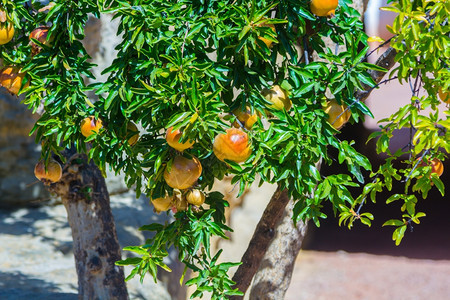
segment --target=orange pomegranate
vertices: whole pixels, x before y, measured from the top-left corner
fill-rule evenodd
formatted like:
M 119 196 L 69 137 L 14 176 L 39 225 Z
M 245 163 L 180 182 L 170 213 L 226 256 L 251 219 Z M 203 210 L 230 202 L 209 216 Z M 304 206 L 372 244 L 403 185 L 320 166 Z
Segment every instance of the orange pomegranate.
M 262 37 L 258 37 L 258 39 L 262 41 L 266 46 L 270 48 L 272 46 L 273 42 L 273 41 Z M 266 24 L 263 22 L 258 25 L 258 27 L 267 27 L 271 29 L 274 33 L 276 33 L 276 29 L 274 24 Z
M 288 96 L 286 91 L 282 89 L 279 85 L 275 85 L 270 89 L 265 89 L 262 91 L 262 95 L 264 96 L 267 101 L 271 103 L 270 107 L 277 110 L 283 110 L 283 108 L 287 111 L 291 108 L 292 104 L 292 103 Z
M 200 161 L 195 157 L 189 158 L 179 155 L 174 158 L 172 162 L 167 165 L 164 171 L 163 175 L 166 182 L 169 186 L 175 189 L 186 189 L 194 185 L 200 176 L 202 172 L 202 167 Z
M 188 207 L 188 203 L 187 203 L 186 199 L 183 198 L 180 200 L 175 201 L 175 212 L 184 211 L 186 211 Z
M 15 66 L 10 66 L 2 69 L 0 73 L 0 85 L 7 89 L 10 93 L 17 95 L 22 87 L 22 83 L 26 74 L 25 73 L 21 73 L 19 68 Z M 27 88 L 29 85 L 29 81 L 28 81 L 23 88 Z
M 158 213 L 169 210 L 173 205 L 173 198 L 169 196 L 166 193 L 166 196 L 164 197 L 153 199 L 151 199 L 151 203 L 152 203 L 156 212 Z
M 134 123 L 130 122 L 127 125 L 127 136 L 130 136 L 127 141 L 130 146 L 132 146 L 136 144 L 139 138 L 139 131 L 137 127 Z M 131 135 L 132 134 L 134 135 Z
M 334 14 L 334 12 L 338 5 L 338 0 L 311 0 L 310 5 L 311 12 L 320 17 L 329 16 Z
M 176 189 L 174 189 L 173 202 L 174 205 L 173 210 L 175 213 L 181 211 L 186 211 L 188 207 L 188 203 L 186 199 L 180 190 Z
M 88 137 L 95 133 L 98 133 L 99 131 L 102 127 L 102 121 L 99 119 L 97 119 L 93 116 L 89 116 L 82 120 L 81 125 L 81 132 L 83 136 Z
M 34 172 L 36 178 L 45 183 L 52 183 L 57 182 L 61 179 L 62 175 L 62 168 L 60 164 L 56 161 L 54 160 L 50 160 L 47 165 L 46 169 L 44 161 L 40 161 L 35 165 Z
M 185 197 L 188 203 L 197 206 L 201 206 L 205 201 L 205 196 L 203 192 L 197 189 L 192 189 L 187 192 Z
M 338 104 L 336 100 L 332 99 L 333 100 L 328 101 L 326 106 L 322 109 L 328 114 L 328 121 L 335 129 L 339 129 L 346 123 L 347 123 L 351 116 L 351 111 L 345 108 L 348 108 L 344 105 L 342 105 Z
M 32 39 L 34 39 L 47 46 L 51 46 L 53 39 L 53 35 L 50 39 L 46 39 L 49 37 L 48 36 L 49 27 L 43 26 L 42 26 L 35 29 L 30 33 L 29 38 L 30 39 L 33 50 L 33 52 L 37 53 L 40 49 L 40 46 L 33 42 Z
M 438 94 L 441 101 L 445 103 L 450 104 L 450 91 L 445 92 L 441 89 L 443 88 L 439 88 Z
M 15 33 L 15 30 L 13 24 L 8 19 L 5 11 L 0 9 L 0 45 L 2 45 L 6 44 L 11 41 Z
M 431 172 L 430 177 L 431 179 L 431 174 L 436 174 L 439 178 L 443 173 L 443 171 L 444 169 L 442 161 L 436 158 L 432 158 L 426 162 L 422 159 L 418 166 L 421 167 L 431 166 Z M 419 179 L 421 177 L 420 175 Z
M 255 111 L 252 115 L 251 110 L 252 109 L 248 106 L 246 106 L 244 111 L 240 108 L 237 109 L 233 111 L 233 113 L 236 117 L 242 124 L 249 131 L 252 127 L 257 121 L 258 120 L 258 116 L 256 112 Z M 233 122 L 233 126 L 239 128 L 240 126 L 237 122 Z
M 252 152 L 248 138 L 247 134 L 240 129 L 235 128 L 231 128 L 226 130 L 226 134 L 220 134 L 215 137 L 213 145 L 213 149 L 214 153 L 218 159 L 222 161 L 229 160 L 233 161 L 238 163 L 246 161 L 250 156 Z
M 175 149 L 181 152 L 193 146 L 195 142 L 190 140 L 183 143 L 179 141 L 181 140 L 183 133 L 178 129 L 173 131 L 173 127 L 169 127 L 166 133 L 166 140 L 169 145 L 170 146 Z

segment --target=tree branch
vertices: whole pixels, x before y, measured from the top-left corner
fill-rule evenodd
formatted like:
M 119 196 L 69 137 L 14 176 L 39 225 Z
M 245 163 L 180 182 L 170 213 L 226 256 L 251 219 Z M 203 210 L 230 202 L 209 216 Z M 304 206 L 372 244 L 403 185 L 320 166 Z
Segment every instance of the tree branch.
M 380 83 L 382 79 L 389 70 L 394 66 L 395 62 L 395 57 L 397 53 L 396 50 L 391 47 L 389 47 L 377 60 L 375 64 L 388 70 L 384 72 L 382 71 L 373 70 L 369 71 L 369 74 L 376 83 Z M 374 88 L 366 85 L 364 85 L 365 90 L 361 91 L 357 91 L 355 94 L 356 100 L 364 102 L 369 96 Z

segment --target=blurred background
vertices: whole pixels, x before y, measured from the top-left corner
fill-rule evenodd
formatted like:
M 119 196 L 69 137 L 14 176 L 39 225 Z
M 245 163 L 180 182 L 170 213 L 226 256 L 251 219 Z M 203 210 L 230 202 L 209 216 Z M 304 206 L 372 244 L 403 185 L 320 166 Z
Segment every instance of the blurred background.
M 375 217 L 371 229 L 358 223 L 350 230 L 345 227 L 339 227 L 332 211 L 327 211 L 328 219 L 322 221 L 320 228 L 309 226 L 303 248 L 298 257 L 290 288 L 286 296 L 288 300 L 327 299 L 409 299 L 450 299 L 450 217 L 450 199 L 448 195 L 442 197 L 434 188 L 426 200 L 419 202 L 417 209 L 426 213 L 420 225 L 416 225 L 407 232 L 400 246 L 396 246 L 391 239 L 393 228 L 380 226 L 387 220 L 398 217 L 399 207 L 394 203 L 386 207 L 381 196 L 376 204 L 367 201 L 363 209 L 373 212 Z M 39 157 L 39 148 L 28 134 L 35 120 L 26 108 L 2 89 L 0 93 L 0 299 L 77 299 L 77 281 L 72 251 L 71 233 L 64 208 L 59 202 L 46 192 L 42 184 L 36 181 L 32 171 Z M 120 243 L 122 247 L 144 243 L 146 236 L 136 230 L 139 226 L 156 221 L 166 221 L 166 216 L 153 214 L 153 209 L 145 198 L 136 199 L 133 192 L 126 189 L 121 178 L 109 174 L 107 182 Z M 264 184 L 262 188 L 251 188 L 244 198 L 232 200 L 234 209 L 231 214 L 231 227 L 235 229 L 231 240 L 217 243 L 216 247 L 225 249 L 222 260 L 239 261 L 259 219 L 275 187 Z M 384 158 L 376 155 L 374 142 L 365 143 L 369 134 L 378 129 L 377 121 L 389 115 L 399 107 L 409 102 L 411 92 L 408 85 L 401 86 L 394 81 L 374 91 L 367 102 L 375 117 L 362 124 L 347 126 L 342 129 L 342 138 L 355 139 L 358 150 L 365 154 L 377 165 Z M 114 53 L 116 23 L 107 16 L 99 20 L 92 18 L 87 27 L 86 47 L 101 68 L 108 65 Z M 142 286 L 136 278 L 128 283 L 131 299 L 183 299 L 186 293 L 176 285 L 178 278 L 167 275 L 161 278 L 162 284 L 156 285 L 147 277 Z M 386 40 L 391 36 L 384 27 L 395 17 L 392 13 L 379 11 L 379 7 L 387 5 L 381 0 L 372 0 L 366 9 L 365 22 L 369 36 L 379 36 Z M 398 132 L 395 137 L 395 145 L 402 147 L 409 139 L 409 132 Z M 218 185 L 218 189 L 232 197 L 235 190 L 225 182 Z M 450 181 L 450 166 L 447 160 L 441 180 L 447 185 Z M 324 174 L 340 172 L 341 165 L 336 164 L 331 166 L 323 166 Z M 385 49 L 379 49 L 370 59 L 372 63 Z M 380 43 L 372 43 L 373 50 Z M 98 72 L 98 79 L 103 80 Z M 398 186 L 393 189 L 403 189 Z

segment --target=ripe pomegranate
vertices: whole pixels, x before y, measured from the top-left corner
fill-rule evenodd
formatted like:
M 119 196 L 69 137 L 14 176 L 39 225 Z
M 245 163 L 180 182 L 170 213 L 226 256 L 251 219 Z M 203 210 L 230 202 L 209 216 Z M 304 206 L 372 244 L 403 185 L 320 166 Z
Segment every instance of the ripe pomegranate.
M 334 12 L 338 5 L 338 0 L 311 0 L 310 5 L 311 12 L 320 17 L 334 15 Z
M 53 36 L 49 39 L 47 39 L 48 35 L 49 27 L 43 26 L 42 26 L 35 29 L 30 33 L 29 38 L 31 42 L 32 48 L 34 53 L 36 53 L 40 51 L 40 46 L 33 42 L 32 39 L 35 39 L 41 43 L 47 46 L 52 46 Z
M 169 210 L 173 205 L 172 197 L 171 197 L 167 195 L 164 197 L 153 199 L 151 199 L 151 201 L 154 207 L 154 210 L 158 213 Z
M 250 156 L 252 152 L 248 138 L 247 134 L 240 129 L 235 128 L 231 128 L 226 130 L 226 134 L 220 134 L 216 136 L 213 145 L 213 149 L 214 153 L 218 159 L 222 161 L 229 160 L 233 161 L 238 163 L 246 161 Z
M 258 27 L 268 27 L 275 33 L 276 33 L 276 29 L 274 24 L 266 24 L 263 22 L 258 25 Z M 273 43 L 272 40 L 267 39 L 263 37 L 258 37 L 258 39 L 262 41 L 262 42 L 266 44 L 266 46 L 270 48 L 271 47 Z
M 15 33 L 15 30 L 13 25 L 12 22 L 8 21 L 8 19 L 5 11 L 0 9 L 0 45 L 2 45 L 6 44 L 11 41 Z
M 265 89 L 262 91 L 262 95 L 264 96 L 267 101 L 271 103 L 270 107 L 280 111 L 284 109 L 283 108 L 287 111 L 291 108 L 292 104 L 292 103 L 289 98 L 286 91 L 282 89 L 279 85 L 275 85 L 270 89 Z
M 131 135 L 129 134 L 133 134 L 134 135 L 130 136 L 127 141 L 130 146 L 132 146 L 136 144 L 139 138 L 139 131 L 137 127 L 134 123 L 130 122 L 127 125 L 127 136 Z M 134 134 L 132 133 L 136 133 Z
M 0 72 L 0 85 L 7 89 L 11 94 L 17 95 L 22 87 L 22 83 L 24 78 L 26 74 L 25 73 L 21 73 L 19 68 L 15 66 L 4 67 Z M 27 88 L 29 85 L 29 81 L 28 81 L 23 88 Z
M 346 106 L 338 104 L 336 100 L 332 98 L 323 109 L 328 115 L 328 121 L 335 129 L 339 129 L 350 119 L 351 115 L 351 114 L 350 110 L 346 110 Z
M 439 88 L 438 94 L 441 101 L 445 103 L 450 104 L 450 91 L 445 92 L 441 89 L 443 88 Z
M 442 161 L 436 158 L 432 158 L 426 162 L 422 159 L 418 166 L 421 167 L 431 166 L 431 172 L 430 177 L 431 179 L 431 174 L 436 174 L 439 178 L 443 173 L 444 169 Z M 417 177 L 420 178 L 421 176 Z
M 255 123 L 257 122 L 258 118 L 257 112 L 251 113 L 251 108 L 248 106 L 246 106 L 244 111 L 239 108 L 233 111 L 233 113 L 236 117 L 244 126 L 247 130 L 250 130 Z M 233 122 L 233 126 L 239 128 L 240 126 L 237 122 Z
M 203 192 L 197 189 L 192 189 L 187 192 L 185 197 L 188 203 L 189 203 L 196 206 L 201 206 L 205 201 L 205 196 Z
M 173 131 L 173 127 L 169 127 L 166 133 L 166 140 L 169 145 L 170 146 L 178 151 L 182 152 L 183 151 L 193 146 L 195 142 L 190 140 L 183 143 L 179 142 L 183 134 L 179 129 Z
M 83 136 L 88 137 L 95 133 L 98 133 L 99 131 L 102 127 L 102 121 L 99 119 L 95 119 L 95 117 L 93 116 L 89 116 L 82 120 L 81 125 L 81 131 L 83 135 Z
M 173 159 L 172 163 L 167 165 L 163 175 L 166 182 L 169 186 L 175 189 L 186 189 L 194 185 L 200 176 L 202 171 L 202 167 L 200 161 L 196 157 L 188 158 L 178 155 Z
M 60 164 L 56 161 L 54 160 L 50 160 L 47 165 L 47 169 L 46 170 L 44 161 L 40 161 L 35 165 L 34 172 L 35 176 L 41 181 L 42 181 L 47 184 L 57 182 L 61 179 L 62 175 L 62 168 Z

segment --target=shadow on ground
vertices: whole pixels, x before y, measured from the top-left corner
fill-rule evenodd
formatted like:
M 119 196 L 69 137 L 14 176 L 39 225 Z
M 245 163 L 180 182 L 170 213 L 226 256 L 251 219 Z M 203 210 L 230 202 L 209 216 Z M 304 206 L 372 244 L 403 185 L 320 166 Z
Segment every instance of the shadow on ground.
M 18 272 L 4 273 L 6 272 L 0 272 L 0 299 L 5 300 L 30 299 L 37 300 L 77 300 L 79 295 L 72 293 L 65 293 L 60 291 L 57 286 L 49 282 L 39 279 L 30 277 Z
M 0 234 L 17 235 L 15 236 L 30 235 L 34 237 L 40 237 L 43 241 L 53 245 L 56 250 L 66 254 L 72 251 L 72 245 L 70 229 L 64 207 L 60 205 L 55 206 L 45 206 L 29 208 L 25 207 L 14 209 L 0 209 Z M 162 223 L 169 220 L 169 217 L 165 214 L 158 215 L 153 212 L 153 208 L 144 196 L 136 200 L 131 192 L 124 195 L 111 197 L 111 205 L 116 224 L 116 228 L 121 246 L 139 245 L 144 243 L 145 239 L 151 237 L 153 233 L 147 232 L 140 232 L 136 230 L 141 226 L 155 222 Z

